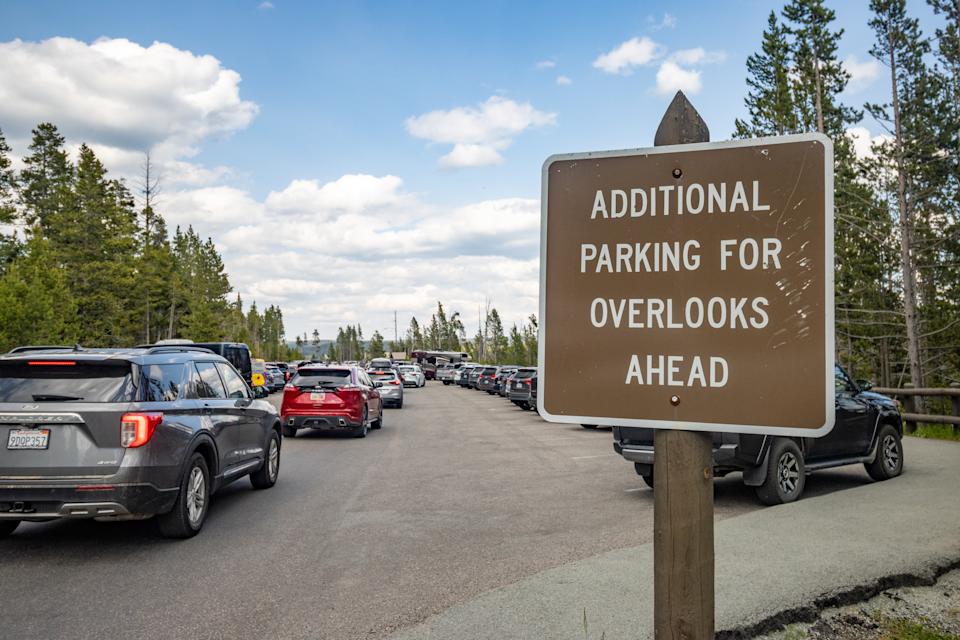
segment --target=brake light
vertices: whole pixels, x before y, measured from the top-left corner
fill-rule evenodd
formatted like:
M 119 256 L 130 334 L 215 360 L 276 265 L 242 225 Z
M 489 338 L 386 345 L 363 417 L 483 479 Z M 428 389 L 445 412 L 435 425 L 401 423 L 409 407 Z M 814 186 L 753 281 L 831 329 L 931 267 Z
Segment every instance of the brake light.
M 398 380 L 394 379 L 394 380 L 389 381 L 389 384 L 396 385 L 400 385 L 402 381 Z
M 128 448 L 136 448 L 147 444 L 152 437 L 157 426 L 162 422 L 163 414 L 158 412 L 149 413 L 128 413 L 123 415 L 121 419 L 121 446 Z
M 28 365 L 33 366 L 73 366 L 77 363 L 74 361 L 28 361 Z

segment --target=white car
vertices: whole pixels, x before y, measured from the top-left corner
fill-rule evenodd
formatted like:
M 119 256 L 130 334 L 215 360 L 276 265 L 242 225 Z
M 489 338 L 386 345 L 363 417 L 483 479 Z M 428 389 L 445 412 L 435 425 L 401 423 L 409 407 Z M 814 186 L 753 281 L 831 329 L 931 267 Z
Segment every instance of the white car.
M 400 365 L 399 370 L 405 387 L 409 386 L 414 387 L 424 387 L 426 382 L 425 376 L 419 365 Z

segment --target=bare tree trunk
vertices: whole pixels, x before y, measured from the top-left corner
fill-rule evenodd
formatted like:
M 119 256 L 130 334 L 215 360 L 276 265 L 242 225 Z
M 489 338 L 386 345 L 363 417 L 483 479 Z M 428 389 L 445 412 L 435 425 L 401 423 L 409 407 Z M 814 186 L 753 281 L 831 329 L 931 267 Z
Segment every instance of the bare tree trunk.
M 819 133 L 825 133 L 824 128 L 824 122 L 822 104 L 822 99 L 821 95 L 822 91 L 822 86 L 820 74 L 820 59 L 814 54 L 814 59 L 815 95 L 815 100 L 817 123 L 817 129 Z
M 892 104 L 894 119 L 897 172 L 897 198 L 900 230 L 901 260 L 905 319 L 908 344 L 908 359 L 911 381 L 915 387 L 923 387 L 918 320 L 916 298 L 916 275 L 912 257 L 913 228 L 907 198 L 906 171 L 904 164 L 903 138 L 901 124 L 897 74 L 897 63 L 892 32 L 888 37 L 892 92 Z M 924 413 L 923 398 L 917 397 L 917 412 Z

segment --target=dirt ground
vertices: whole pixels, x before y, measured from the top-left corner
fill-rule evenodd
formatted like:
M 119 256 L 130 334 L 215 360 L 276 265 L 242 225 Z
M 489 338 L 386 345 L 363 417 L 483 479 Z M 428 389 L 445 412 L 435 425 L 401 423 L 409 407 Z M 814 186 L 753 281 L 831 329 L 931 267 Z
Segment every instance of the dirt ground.
M 758 637 L 758 640 L 960 640 L 960 569 L 942 575 L 934 586 L 902 588 L 887 590 L 870 600 L 862 603 L 824 610 L 816 622 L 791 625 L 784 630 Z

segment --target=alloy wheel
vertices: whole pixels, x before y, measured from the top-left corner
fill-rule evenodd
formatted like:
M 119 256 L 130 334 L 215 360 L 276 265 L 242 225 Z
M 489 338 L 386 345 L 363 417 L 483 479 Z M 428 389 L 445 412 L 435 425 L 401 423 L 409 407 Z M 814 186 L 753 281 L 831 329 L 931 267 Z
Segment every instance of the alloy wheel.
M 796 492 L 800 474 L 799 463 L 795 455 L 791 451 L 786 451 L 780 457 L 778 461 L 778 475 L 777 480 L 780 490 L 786 495 L 791 495 Z
M 882 453 L 884 465 L 891 473 L 897 470 L 900 460 L 900 454 L 896 439 L 893 435 L 888 434 L 884 438 L 882 444 Z
M 268 471 L 270 481 L 275 481 L 279 472 L 280 456 L 279 448 L 276 437 L 271 438 L 268 456 Z
M 193 467 L 189 479 L 187 487 L 187 505 L 188 517 L 191 525 L 195 527 L 199 525 L 202 517 L 206 501 L 206 481 L 201 467 Z

